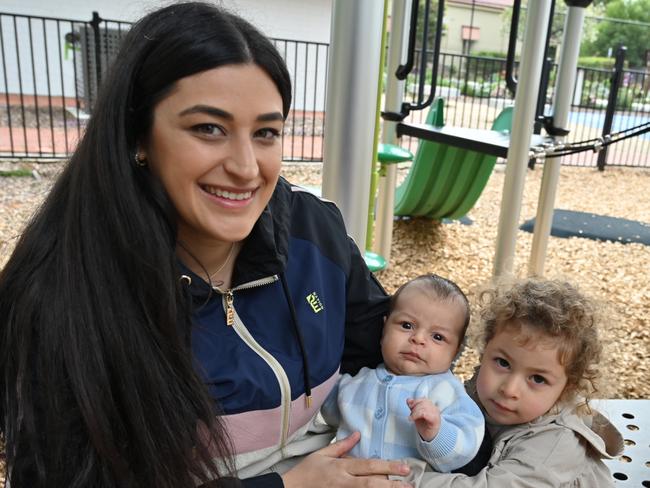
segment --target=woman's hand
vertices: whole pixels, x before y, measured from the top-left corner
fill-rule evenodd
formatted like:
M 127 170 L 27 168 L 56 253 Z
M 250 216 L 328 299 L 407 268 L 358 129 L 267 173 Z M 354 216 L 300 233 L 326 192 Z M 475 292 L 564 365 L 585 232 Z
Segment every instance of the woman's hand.
M 363 459 L 344 457 L 360 439 L 360 434 L 356 432 L 342 440 L 334 443 L 311 454 L 297 465 L 282 476 L 285 488 L 300 488 L 304 487 L 315 488 L 348 488 L 362 487 L 383 488 L 406 488 L 412 486 L 401 481 L 392 481 L 387 479 L 388 475 L 407 476 L 410 470 L 409 466 L 396 461 L 388 461 L 377 459 Z

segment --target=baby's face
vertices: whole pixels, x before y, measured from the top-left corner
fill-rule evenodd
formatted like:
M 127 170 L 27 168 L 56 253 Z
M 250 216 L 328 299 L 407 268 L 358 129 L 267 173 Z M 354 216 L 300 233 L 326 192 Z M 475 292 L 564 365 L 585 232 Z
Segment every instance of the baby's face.
M 486 345 L 477 380 L 477 392 L 481 403 L 488 415 L 499 424 L 508 425 L 527 423 L 546 413 L 555 405 L 565 388 L 567 381 L 566 370 L 559 360 L 557 339 L 541 336 L 524 324 L 518 332 L 510 327 L 502 327 Z
M 386 320 L 382 338 L 382 353 L 385 365 L 390 372 L 397 375 L 422 375 L 442 373 L 448 370 L 458 350 L 466 311 L 456 300 L 441 300 L 432 298 L 431 294 L 417 285 L 410 285 L 402 291 L 392 312 Z

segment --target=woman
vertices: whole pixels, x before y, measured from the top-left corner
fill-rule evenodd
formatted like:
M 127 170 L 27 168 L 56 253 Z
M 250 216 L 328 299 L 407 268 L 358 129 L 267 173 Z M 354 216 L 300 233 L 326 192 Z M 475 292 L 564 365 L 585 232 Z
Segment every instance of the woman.
M 40 210 L 31 221 L 0 277 L 2 415 L 9 479 L 12 487 L 188 487 L 215 480 L 220 487 L 239 475 L 247 486 L 400 486 L 386 475 L 406 473 L 400 463 L 342 458 L 358 440 L 358 434 L 328 447 L 331 435 L 313 421 L 339 370 L 349 372 L 379 363 L 379 336 L 386 305 L 385 293 L 368 272 L 354 243 L 347 237 L 338 209 L 279 180 L 281 160 L 280 137 L 291 99 L 290 79 L 283 61 L 267 39 L 242 19 L 207 4 L 190 3 L 166 7 L 145 17 L 132 28 L 103 87 L 82 141 Z

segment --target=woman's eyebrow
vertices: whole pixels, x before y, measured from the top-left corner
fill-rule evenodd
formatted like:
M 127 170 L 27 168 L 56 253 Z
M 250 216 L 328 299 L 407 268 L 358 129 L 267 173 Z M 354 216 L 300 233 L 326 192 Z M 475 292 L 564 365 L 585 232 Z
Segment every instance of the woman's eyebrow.
M 205 105 L 195 105 L 185 109 L 180 112 L 178 116 L 183 116 L 197 113 L 201 113 L 229 120 L 234 120 L 234 115 L 222 109 L 216 107 Z
M 192 114 L 201 113 L 216 117 L 225 119 L 231 121 L 235 119 L 234 115 L 229 112 L 219 108 L 207 105 L 198 104 L 180 111 L 179 116 L 184 116 Z M 261 114 L 255 120 L 262 122 L 277 121 L 275 120 L 283 121 L 284 117 L 282 113 L 278 112 L 272 112 Z

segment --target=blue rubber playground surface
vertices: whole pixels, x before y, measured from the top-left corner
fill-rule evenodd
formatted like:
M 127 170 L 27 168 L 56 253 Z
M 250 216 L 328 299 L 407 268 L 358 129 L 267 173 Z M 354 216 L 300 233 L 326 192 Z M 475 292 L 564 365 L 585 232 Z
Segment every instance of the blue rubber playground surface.
M 642 222 L 591 213 L 565 210 L 555 208 L 553 218 L 551 232 L 552 236 L 564 238 L 573 237 L 579 237 L 603 241 L 619 242 L 624 244 L 633 243 L 641 243 L 650 246 L 650 224 Z M 535 219 L 525 221 L 519 228 L 525 231 L 533 233 Z

